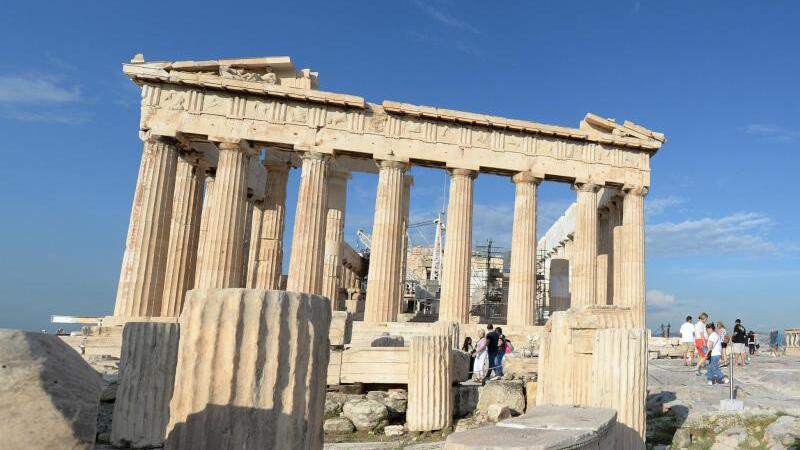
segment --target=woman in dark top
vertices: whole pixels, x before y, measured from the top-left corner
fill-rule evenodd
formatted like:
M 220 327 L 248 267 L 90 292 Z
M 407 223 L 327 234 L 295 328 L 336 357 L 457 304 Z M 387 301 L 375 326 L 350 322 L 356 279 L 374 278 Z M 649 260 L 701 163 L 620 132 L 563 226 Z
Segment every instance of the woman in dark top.
M 469 370 L 470 374 L 473 372 L 475 359 L 475 349 L 472 343 L 471 337 L 467 336 L 464 340 L 461 350 L 469 354 L 470 356 Z

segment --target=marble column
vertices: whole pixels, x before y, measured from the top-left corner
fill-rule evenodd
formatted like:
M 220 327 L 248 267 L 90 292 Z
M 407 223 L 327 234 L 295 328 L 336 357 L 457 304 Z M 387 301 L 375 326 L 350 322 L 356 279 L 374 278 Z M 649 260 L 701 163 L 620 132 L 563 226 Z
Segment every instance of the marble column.
M 244 142 L 222 142 L 218 144 L 219 156 L 213 193 L 208 216 L 208 227 L 203 250 L 202 265 L 199 269 L 199 277 L 196 284 L 198 288 L 239 288 L 244 286 L 243 272 L 243 255 L 247 200 L 247 180 L 249 159 L 252 151 Z
M 403 207 L 403 219 L 402 232 L 403 240 L 401 256 L 401 277 L 400 279 L 401 287 L 399 291 L 399 311 L 404 311 L 404 285 L 407 278 L 407 260 L 409 232 L 408 231 L 410 211 L 410 199 L 411 187 L 413 184 L 413 177 L 410 175 L 405 175 L 404 180 Z
M 198 240 L 198 250 L 196 264 L 196 270 L 195 283 L 199 277 L 199 268 L 202 267 L 202 261 L 208 241 L 207 237 L 208 233 L 208 225 L 211 207 L 211 201 L 215 180 L 216 168 L 208 168 L 205 174 L 205 189 L 203 197 Z
M 512 235 L 508 301 L 507 324 L 511 327 L 522 327 L 536 325 L 536 251 L 537 187 L 541 180 L 526 172 L 521 172 L 511 178 L 515 186 L 515 199 Z
M 590 183 L 576 183 L 574 187 L 577 193 L 575 243 L 575 256 L 570 265 L 573 286 L 571 300 L 572 306 L 583 305 L 591 305 L 596 304 L 596 271 L 598 230 L 597 221 L 598 186 Z
M 161 301 L 160 316 L 179 317 L 182 308 L 186 291 L 194 287 L 195 279 L 201 216 L 206 165 L 197 153 L 182 153 L 178 160 L 173 202 L 167 261 L 163 295 Z
M 364 316 L 364 322 L 393 322 L 397 320 L 401 282 L 401 271 L 403 236 L 404 174 L 408 167 L 407 163 L 395 161 L 379 161 L 379 174 L 372 234 L 372 243 L 368 275 L 368 285 Z
M 173 139 L 155 136 L 147 139 L 144 145 L 131 214 L 115 304 L 114 316 L 143 317 L 157 315 L 161 312 L 156 309 L 159 305 L 162 294 L 173 200 L 178 154 L 178 149 Z
M 622 221 L 622 207 L 621 200 L 618 196 L 612 202 L 613 207 L 611 209 L 613 216 L 612 232 L 614 241 L 612 245 L 611 272 L 611 303 L 617 306 L 620 302 L 620 298 L 622 294 L 622 253 L 625 242 L 625 238 L 623 234 Z
M 596 304 L 601 305 L 611 304 L 608 295 L 609 266 L 611 247 L 611 232 L 609 217 L 609 207 L 602 207 L 598 209 L 598 253 L 596 259 Z
M 251 260 L 251 256 L 254 257 L 252 250 L 253 217 L 255 208 L 255 202 L 252 191 L 248 189 L 246 205 L 242 249 L 242 262 L 242 287 L 246 287 L 249 276 L 250 268 L 252 265 Z
M 249 218 L 250 223 L 247 244 L 245 248 L 247 252 L 246 277 L 245 287 L 254 288 L 256 278 L 259 264 L 257 260 L 260 248 L 261 241 L 260 237 L 263 224 L 264 206 L 264 200 L 253 200 L 250 207 Z
M 469 323 L 470 300 L 469 295 L 469 284 L 471 272 L 473 185 L 473 181 L 477 174 L 475 171 L 463 169 L 452 169 L 450 173 L 451 178 L 447 216 L 447 231 L 443 259 L 443 268 L 441 294 L 438 320 L 465 323 Z
M 344 269 L 342 263 L 342 249 L 344 238 L 344 230 L 346 203 L 347 182 L 351 177 L 348 172 L 340 171 L 331 171 L 328 181 L 327 213 L 326 220 L 324 252 L 324 274 L 322 290 L 322 295 L 328 298 L 333 310 L 341 310 L 342 306 L 339 300 L 341 291 L 344 287 Z
M 623 214 L 622 219 L 624 240 L 621 267 L 622 274 L 620 298 L 620 306 L 632 307 L 634 319 L 634 326 L 645 328 L 645 248 L 644 225 L 644 198 L 648 191 L 647 187 L 623 188 Z
M 320 294 L 322 289 L 325 230 L 326 226 L 328 177 L 330 161 L 330 156 L 322 153 L 314 152 L 305 152 L 302 156 L 302 170 L 295 217 L 289 269 L 286 290 L 290 291 Z
M 280 289 L 280 280 L 282 273 L 285 206 L 287 184 L 290 167 L 288 163 L 276 162 L 265 162 L 265 168 L 267 172 L 267 182 L 265 196 L 260 214 L 262 222 L 259 228 L 260 232 L 254 266 L 251 270 L 253 277 L 248 284 L 249 288 L 275 290 Z

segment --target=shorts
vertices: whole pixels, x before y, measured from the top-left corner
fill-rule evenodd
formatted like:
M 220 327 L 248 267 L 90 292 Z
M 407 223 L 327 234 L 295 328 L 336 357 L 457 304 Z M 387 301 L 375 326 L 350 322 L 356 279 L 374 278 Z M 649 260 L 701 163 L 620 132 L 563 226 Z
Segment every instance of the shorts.
M 705 340 L 701 338 L 699 339 L 695 339 L 694 344 L 695 344 L 695 348 L 702 359 L 706 357 L 706 355 Z
M 694 353 L 695 351 L 695 346 L 694 342 L 681 342 L 681 347 L 684 352 L 689 352 Z
M 733 354 L 744 354 L 745 352 L 745 344 L 743 343 L 733 343 Z

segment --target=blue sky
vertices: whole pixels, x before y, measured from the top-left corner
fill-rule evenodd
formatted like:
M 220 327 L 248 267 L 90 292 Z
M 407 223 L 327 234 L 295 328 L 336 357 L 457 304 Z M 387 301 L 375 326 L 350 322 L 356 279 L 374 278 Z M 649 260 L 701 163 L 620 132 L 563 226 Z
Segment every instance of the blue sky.
M 236 2 L 58 2 L 15 2 L 4 7 L 0 20 L 0 130 L 3 173 L 0 184 L 0 327 L 43 329 L 52 313 L 96 315 L 111 314 L 141 148 L 137 133 L 139 97 L 136 87 L 121 73 L 121 64 L 142 51 L 147 60 L 207 59 L 246 56 L 290 55 L 298 66 L 320 71 L 322 89 L 365 96 L 370 102 L 387 99 L 573 126 L 588 112 L 635 122 L 667 134 L 668 142 L 652 161 L 652 190 L 647 199 L 649 324 L 680 323 L 686 314 L 707 310 L 713 318 L 731 321 L 737 317 L 760 329 L 800 325 L 800 255 L 797 171 L 800 167 L 800 57 L 800 3 L 789 1 L 757 2 L 734 1 L 492 2 L 444 0 L 383 2 L 374 1 Z M 509 241 L 514 188 L 508 179 L 482 174 L 475 182 L 475 240 Z M 376 176 L 355 175 L 349 189 L 345 236 L 352 242 L 356 228 L 370 228 Z M 413 169 L 416 180 L 411 202 L 413 217 L 431 219 L 441 206 L 445 175 L 437 170 Z M 567 185 L 546 182 L 540 190 L 540 234 L 575 197 Z M 297 173 L 290 180 L 286 229 L 291 230 Z

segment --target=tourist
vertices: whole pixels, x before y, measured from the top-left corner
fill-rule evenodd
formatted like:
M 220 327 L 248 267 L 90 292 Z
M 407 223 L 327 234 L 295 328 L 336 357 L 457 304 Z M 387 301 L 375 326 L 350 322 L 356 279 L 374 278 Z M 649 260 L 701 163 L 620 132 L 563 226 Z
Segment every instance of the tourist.
M 483 383 L 486 375 L 486 371 L 488 363 L 487 341 L 485 337 L 485 331 L 481 329 L 479 332 L 479 339 L 475 349 L 475 358 L 473 367 L 473 378 L 475 381 Z
M 722 354 L 722 338 L 716 331 L 713 323 L 708 323 L 706 326 L 706 331 L 708 334 L 708 338 L 706 344 L 708 351 L 708 360 L 707 379 L 708 385 L 712 385 L 716 383 L 723 384 L 729 384 L 729 379 L 725 377 L 720 369 L 720 361 Z
M 503 372 L 502 363 L 504 357 L 506 353 L 507 345 L 507 338 L 503 333 L 501 327 L 497 327 L 496 332 L 498 336 L 498 348 L 495 359 L 492 363 L 495 368 L 495 378 L 499 378 L 503 376 Z
M 681 336 L 681 345 L 684 351 L 685 366 L 692 366 L 693 364 L 695 350 L 694 337 L 694 326 L 692 323 L 692 316 L 686 316 L 686 322 L 681 326 L 679 331 Z
M 751 330 L 748 334 L 747 337 L 747 343 L 749 351 L 749 355 L 751 356 L 755 356 L 757 348 L 757 337 L 754 331 Z
M 722 350 L 721 359 L 721 365 L 726 366 L 728 361 L 728 357 L 727 346 L 730 341 L 730 337 L 727 333 L 727 329 L 722 321 L 717 321 L 715 329 L 717 333 L 721 339 L 721 346 Z
M 487 373 L 487 378 L 494 372 L 495 376 L 501 375 L 501 368 L 497 368 L 495 364 L 497 358 L 499 339 L 500 339 L 499 328 L 497 330 L 493 329 L 491 324 L 486 328 L 490 330 L 486 335 L 488 358 L 488 363 L 489 367 Z
M 778 337 L 779 339 L 779 334 L 777 330 L 771 330 L 769 338 L 770 356 L 774 357 L 778 357 L 779 344 Z
M 705 312 L 701 312 L 695 325 L 694 337 L 695 341 L 695 346 L 698 356 L 698 362 L 696 366 L 696 375 L 701 376 L 701 368 L 703 364 L 707 359 L 707 351 L 706 344 L 707 334 L 705 320 L 709 317 Z
M 469 372 L 473 372 L 474 368 L 475 354 L 475 349 L 472 343 L 472 338 L 468 336 L 464 340 L 461 350 L 466 353 L 470 355 Z
M 741 367 L 745 366 L 746 358 L 745 347 L 748 341 L 746 329 L 742 324 L 740 319 L 736 319 L 732 337 L 733 345 L 733 351 L 734 359 L 733 363 Z

